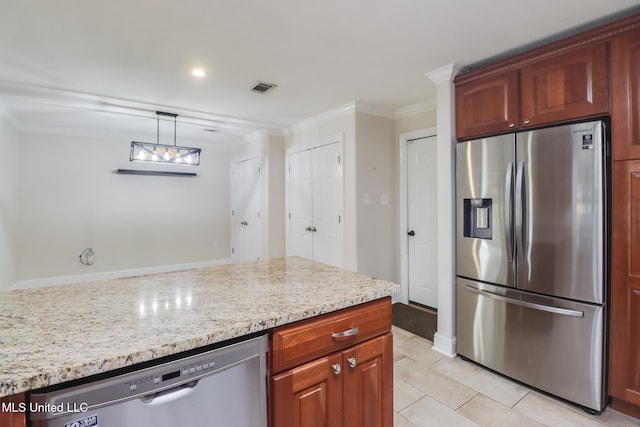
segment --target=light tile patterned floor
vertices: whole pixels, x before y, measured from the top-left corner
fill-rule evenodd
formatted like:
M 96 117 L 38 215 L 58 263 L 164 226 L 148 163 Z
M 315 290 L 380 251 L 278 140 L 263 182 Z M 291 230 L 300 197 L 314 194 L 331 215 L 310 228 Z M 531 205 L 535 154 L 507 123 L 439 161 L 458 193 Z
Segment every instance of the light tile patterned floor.
M 592 416 L 576 407 L 539 393 L 459 358 L 451 359 L 433 350 L 431 342 L 404 330 L 394 327 L 394 427 L 458 426 L 535 427 L 612 426 L 640 426 L 640 421 L 608 408 L 599 416 Z

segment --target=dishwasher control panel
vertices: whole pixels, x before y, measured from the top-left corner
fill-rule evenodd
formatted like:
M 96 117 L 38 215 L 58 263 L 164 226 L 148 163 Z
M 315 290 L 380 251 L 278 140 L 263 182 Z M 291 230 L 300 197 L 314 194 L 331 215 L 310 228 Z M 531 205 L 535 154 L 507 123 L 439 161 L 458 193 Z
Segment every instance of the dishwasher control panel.
M 156 388 L 164 386 L 174 386 L 185 381 L 193 381 L 214 371 L 216 364 L 215 360 L 210 355 L 206 360 L 188 364 L 177 367 L 172 366 L 161 372 L 155 372 L 151 375 L 142 378 L 136 377 L 131 381 L 122 384 L 128 388 L 130 393 L 140 394 L 140 393 L 157 391 Z

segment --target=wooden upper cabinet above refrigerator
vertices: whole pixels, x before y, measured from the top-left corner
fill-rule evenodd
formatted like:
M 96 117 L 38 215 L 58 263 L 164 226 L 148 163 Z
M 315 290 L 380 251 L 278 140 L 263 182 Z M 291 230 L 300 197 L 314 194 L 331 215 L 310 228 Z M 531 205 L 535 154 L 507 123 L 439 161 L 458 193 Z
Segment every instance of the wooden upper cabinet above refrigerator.
M 534 51 L 521 60 L 513 60 L 503 67 L 492 67 L 484 72 L 480 70 L 456 78 L 456 129 L 458 139 L 468 139 L 481 136 L 492 135 L 549 124 L 605 115 L 609 112 L 608 43 L 603 41 L 584 46 L 560 49 L 536 56 Z
M 519 80 L 518 71 L 514 70 L 503 74 L 493 75 L 456 86 L 456 126 L 457 138 L 462 139 L 482 135 L 502 133 L 514 129 L 519 121 Z
M 612 138 L 614 142 L 612 146 L 613 160 L 640 159 L 640 28 L 635 30 L 623 33 L 612 39 L 611 46 L 611 60 L 612 84 Z
M 548 59 L 534 62 L 521 68 L 521 106 L 522 126 L 527 127 L 607 114 L 609 110 L 609 89 L 607 43 L 602 42 L 562 53 Z

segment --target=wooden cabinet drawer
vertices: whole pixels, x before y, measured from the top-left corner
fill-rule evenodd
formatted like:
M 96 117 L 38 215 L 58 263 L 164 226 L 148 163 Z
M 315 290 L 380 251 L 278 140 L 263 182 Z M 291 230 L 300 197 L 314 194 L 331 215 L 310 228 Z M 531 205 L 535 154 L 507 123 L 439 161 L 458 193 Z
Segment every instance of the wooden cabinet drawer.
M 274 329 L 272 333 L 272 347 L 271 362 L 272 374 L 297 366 L 388 332 L 391 330 L 391 298 L 386 298 L 364 304 L 289 325 Z

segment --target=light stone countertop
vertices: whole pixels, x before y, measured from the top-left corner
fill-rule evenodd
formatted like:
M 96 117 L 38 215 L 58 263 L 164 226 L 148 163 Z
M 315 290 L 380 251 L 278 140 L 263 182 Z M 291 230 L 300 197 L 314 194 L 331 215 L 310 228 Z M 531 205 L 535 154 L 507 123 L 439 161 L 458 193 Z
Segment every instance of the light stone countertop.
M 292 257 L 257 262 L 59 286 L 0 292 L 0 397 L 18 393 L 85 377 L 234 338 L 388 296 L 399 290 L 399 285 L 300 258 Z

